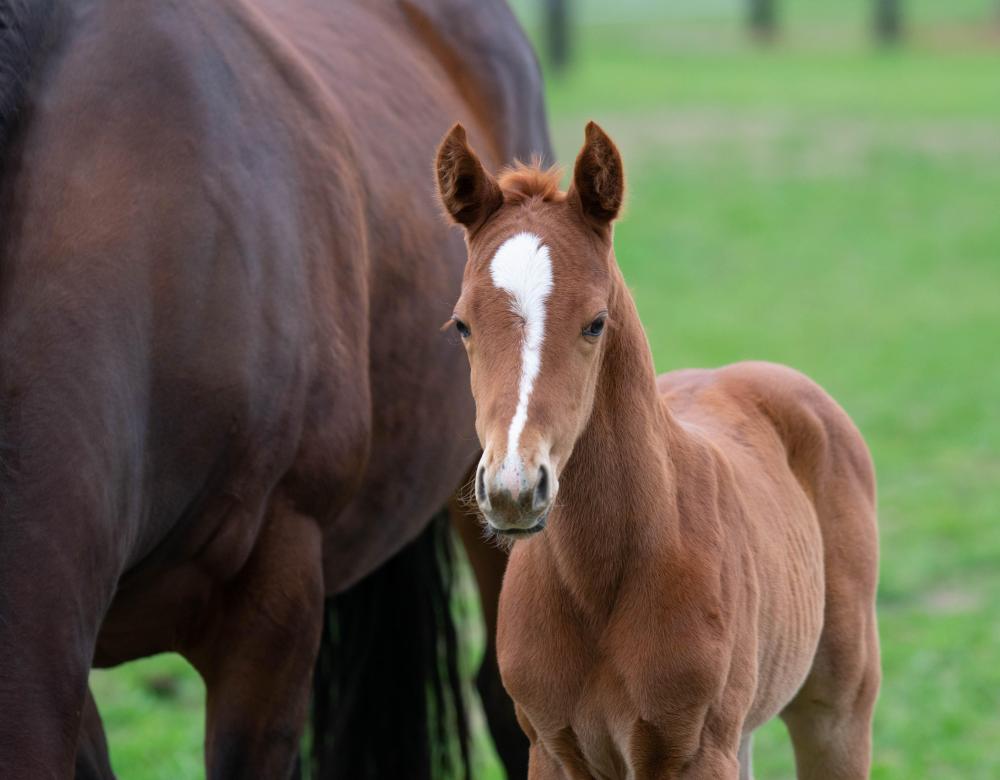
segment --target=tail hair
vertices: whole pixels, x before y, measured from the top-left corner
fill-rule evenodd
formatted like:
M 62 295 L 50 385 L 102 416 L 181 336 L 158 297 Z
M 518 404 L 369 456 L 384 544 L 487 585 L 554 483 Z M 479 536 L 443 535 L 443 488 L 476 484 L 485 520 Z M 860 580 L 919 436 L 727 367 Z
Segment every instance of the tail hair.
M 309 780 L 381 780 L 388 777 L 421 780 L 459 776 L 470 779 L 469 730 L 459 667 L 457 630 L 451 613 L 451 596 L 454 579 L 454 553 L 447 511 L 441 511 L 415 540 L 373 573 L 341 595 L 327 599 L 321 646 L 314 673 L 310 745 L 304 764 Z

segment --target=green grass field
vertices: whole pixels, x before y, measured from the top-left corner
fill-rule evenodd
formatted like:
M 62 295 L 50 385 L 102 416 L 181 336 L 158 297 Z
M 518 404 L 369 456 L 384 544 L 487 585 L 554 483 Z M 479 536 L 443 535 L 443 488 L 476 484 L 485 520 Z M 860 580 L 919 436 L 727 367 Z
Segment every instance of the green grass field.
M 872 447 L 879 475 L 882 566 L 879 609 L 885 678 L 875 728 L 875 778 L 1000 778 L 1000 165 L 1000 7 L 988 0 L 913 1 L 909 43 L 890 51 L 876 51 L 866 39 L 867 3 L 785 2 L 789 26 L 775 47 L 759 49 L 746 42 L 731 3 L 647 3 L 631 1 L 613 14 L 608 3 L 583 2 L 575 66 L 549 83 L 550 117 L 560 159 L 571 164 L 586 119 L 595 118 L 620 142 L 629 176 L 628 210 L 616 233 L 617 256 L 635 293 L 660 370 L 753 358 L 785 362 L 808 373 L 830 390 L 854 418 Z M 123 778 L 201 778 L 202 690 L 199 679 L 177 658 L 159 658 L 92 675 L 117 770 Z M 760 780 L 794 777 L 790 751 L 780 722 L 766 728 L 755 742 L 755 773 Z M 481 766 L 491 766 L 485 746 Z

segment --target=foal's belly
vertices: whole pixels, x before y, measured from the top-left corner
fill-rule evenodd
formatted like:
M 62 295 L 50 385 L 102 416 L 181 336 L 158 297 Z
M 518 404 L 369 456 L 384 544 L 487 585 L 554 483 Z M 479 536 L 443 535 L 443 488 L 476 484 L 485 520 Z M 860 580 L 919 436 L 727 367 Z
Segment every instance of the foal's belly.
M 756 636 L 757 656 L 757 674 L 756 691 L 752 706 L 747 714 L 744 731 L 748 733 L 780 713 L 798 692 L 812 668 L 823 625 L 825 598 L 825 585 L 822 542 L 812 508 L 787 518 L 781 534 L 784 543 L 772 546 L 766 559 L 759 568 L 760 603 Z

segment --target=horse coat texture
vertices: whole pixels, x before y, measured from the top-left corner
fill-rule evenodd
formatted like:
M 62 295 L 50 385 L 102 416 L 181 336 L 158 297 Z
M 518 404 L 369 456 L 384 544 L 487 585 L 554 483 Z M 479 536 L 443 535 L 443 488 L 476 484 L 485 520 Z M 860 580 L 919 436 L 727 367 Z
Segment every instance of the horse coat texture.
M 532 50 L 504 2 L 408 0 L 330 3 L 313 0 L 0 0 L 0 714 L 0 776 L 14 778 L 108 776 L 106 746 L 87 686 L 88 670 L 163 651 L 179 651 L 207 682 L 207 776 L 281 778 L 292 772 L 306 715 L 315 660 L 327 661 L 329 598 L 347 592 L 419 536 L 459 486 L 478 456 L 460 346 L 439 328 L 459 287 L 464 256 L 461 239 L 442 225 L 427 172 L 436 141 L 456 118 L 465 122 L 493 164 L 549 152 L 538 69 Z M 340 715 L 359 739 L 377 726 L 407 737 L 427 730 L 399 693 L 374 724 Z M 430 625 L 413 621 L 417 637 L 394 637 L 397 649 L 436 644 Z M 419 591 L 429 580 L 403 578 L 370 593 Z M 396 744 L 367 757 L 374 762 L 407 752 Z M 426 568 L 430 573 L 438 560 L 434 546 L 420 545 Z M 426 762 L 414 758 L 411 777 L 425 776 Z M 422 697 L 433 679 L 420 676 L 416 691 Z
M 749 778 L 751 733 L 777 714 L 788 724 L 801 778 L 865 778 L 869 772 L 871 718 L 880 678 L 875 602 L 877 559 L 874 471 L 865 443 L 847 415 L 821 388 L 797 371 L 769 363 L 742 363 L 713 370 L 684 370 L 655 377 L 650 350 L 630 294 L 614 257 L 612 225 L 625 195 L 622 160 L 611 138 L 591 122 L 567 193 L 558 189 L 558 173 L 524 165 L 493 177 L 480 163 L 460 126 L 452 129 L 438 149 L 438 191 L 447 213 L 466 228 L 468 260 L 454 317 L 468 352 L 482 454 L 476 477 L 476 499 L 490 531 L 513 546 L 500 600 L 497 646 L 501 674 L 531 744 L 530 778 Z

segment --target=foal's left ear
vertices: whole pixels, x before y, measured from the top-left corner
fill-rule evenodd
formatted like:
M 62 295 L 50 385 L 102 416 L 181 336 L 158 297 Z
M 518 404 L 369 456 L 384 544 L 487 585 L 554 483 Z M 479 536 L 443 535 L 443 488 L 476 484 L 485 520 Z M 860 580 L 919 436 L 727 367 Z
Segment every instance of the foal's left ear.
M 575 163 L 573 181 L 568 194 L 569 198 L 577 202 L 585 218 L 600 227 L 605 227 L 619 215 L 624 195 L 624 175 L 621 157 L 613 141 L 597 124 L 592 121 L 587 124 L 585 131 L 585 141 Z
M 436 159 L 436 173 L 439 198 L 449 216 L 470 231 L 475 230 L 503 204 L 503 196 L 497 181 L 485 169 L 468 143 L 465 128 L 460 124 L 455 124 L 438 147 Z

